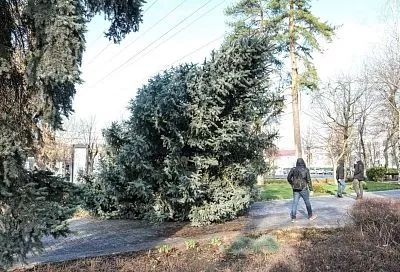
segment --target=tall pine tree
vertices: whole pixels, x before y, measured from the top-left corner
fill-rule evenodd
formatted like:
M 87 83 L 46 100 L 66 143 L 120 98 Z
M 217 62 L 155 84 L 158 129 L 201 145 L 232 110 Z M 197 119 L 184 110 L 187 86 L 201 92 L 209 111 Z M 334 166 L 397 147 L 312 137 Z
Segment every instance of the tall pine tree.
M 293 114 L 294 142 L 297 157 L 302 157 L 300 125 L 299 102 L 299 91 L 304 88 L 315 89 L 318 82 L 318 78 L 316 69 L 312 62 L 312 55 L 313 50 L 322 51 L 317 37 L 321 37 L 329 41 L 334 33 L 334 27 L 322 21 L 311 13 L 311 9 L 310 0 L 238 0 L 238 2 L 226 10 L 227 15 L 233 17 L 233 21 L 228 24 L 233 28 L 228 38 L 230 40 L 245 36 L 263 33 L 273 38 L 275 45 L 279 48 L 282 58 L 290 57 L 291 77 L 291 98 Z
M 55 236 L 65 234 L 67 230 L 64 220 L 71 216 L 75 200 L 73 186 L 66 184 L 48 172 L 42 171 L 28 172 L 23 168 L 26 156 L 35 154 L 35 150 L 41 141 L 41 129 L 49 124 L 55 130 L 62 126 L 62 116 L 68 116 L 72 110 L 72 102 L 75 92 L 75 85 L 80 83 L 80 66 L 85 43 L 84 35 L 86 30 L 86 25 L 95 14 L 101 13 L 111 22 L 110 29 L 104 34 L 111 40 L 118 43 L 128 32 L 137 31 L 141 18 L 141 7 L 144 1 L 139 0 L 0 0 L 0 269 L 9 266 L 16 259 L 23 259 L 29 251 L 40 248 L 40 237 L 50 234 Z

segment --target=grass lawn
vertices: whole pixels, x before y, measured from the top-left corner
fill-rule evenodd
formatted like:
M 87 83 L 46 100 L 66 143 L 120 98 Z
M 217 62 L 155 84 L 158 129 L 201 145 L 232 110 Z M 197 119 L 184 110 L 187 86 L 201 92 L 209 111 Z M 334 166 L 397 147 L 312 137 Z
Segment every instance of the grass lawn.
M 400 184 L 396 183 L 388 182 L 366 182 L 365 186 L 363 187 L 368 191 L 382 191 L 389 190 L 400 189 Z
M 271 200 L 288 199 L 292 198 L 292 190 L 289 184 L 285 182 L 281 182 L 279 183 L 268 183 L 260 187 L 259 201 Z
M 290 186 L 287 182 L 284 181 L 280 182 L 268 183 L 259 187 L 260 191 L 259 200 L 262 201 L 271 200 L 288 199 L 292 199 L 292 190 Z M 365 182 L 364 187 L 365 190 L 370 192 L 377 191 L 400 189 L 400 184 L 396 183 L 386 182 Z M 335 195 L 337 191 L 337 185 L 332 183 L 320 182 L 313 182 L 315 196 L 326 195 Z M 346 183 L 345 194 L 354 193 L 351 182 Z

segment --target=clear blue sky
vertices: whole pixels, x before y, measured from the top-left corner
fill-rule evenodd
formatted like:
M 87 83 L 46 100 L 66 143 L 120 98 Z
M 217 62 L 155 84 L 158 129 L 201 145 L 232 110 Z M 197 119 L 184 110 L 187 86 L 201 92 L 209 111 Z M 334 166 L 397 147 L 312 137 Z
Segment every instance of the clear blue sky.
M 149 31 L 154 24 L 184 0 L 158 0 L 144 15 L 144 22 L 140 27 L 140 32 L 129 34 L 124 41 L 118 45 L 111 44 L 103 37 L 99 38 L 108 25 L 101 16 L 96 17 L 88 26 L 87 38 L 87 49 L 84 55 L 82 70 L 85 83 L 77 87 L 77 94 L 74 101 L 75 118 L 85 118 L 89 116 L 95 116 L 100 127 L 127 116 L 126 107 L 130 99 L 134 98 L 137 88 L 145 84 L 147 79 L 177 60 L 203 46 L 205 47 L 180 62 L 199 62 L 209 55 L 211 50 L 219 47 L 222 40 L 222 36 L 228 29 L 225 23 L 227 19 L 222 10 L 235 1 L 231 0 L 187 0 L 172 14 L 158 25 Z M 378 39 L 384 6 L 387 0 L 316 0 L 312 2 L 314 14 L 335 25 L 342 25 L 335 40 L 326 46 L 326 54 L 316 56 L 315 61 L 322 75 L 327 77 L 349 65 L 370 50 L 370 46 Z M 208 1 L 211 1 L 198 12 L 140 54 L 143 49 Z M 170 37 L 171 39 L 145 55 L 150 50 Z M 149 0 L 144 7 L 145 11 L 155 0 Z M 188 23 L 192 25 L 173 37 L 176 32 L 186 27 Z

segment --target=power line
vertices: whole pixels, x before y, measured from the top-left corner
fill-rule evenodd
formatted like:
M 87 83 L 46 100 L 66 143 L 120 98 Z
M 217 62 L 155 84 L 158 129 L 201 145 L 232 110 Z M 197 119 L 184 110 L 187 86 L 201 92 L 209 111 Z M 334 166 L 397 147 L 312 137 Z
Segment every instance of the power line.
M 127 64 L 133 59 L 139 55 L 152 45 L 162 38 L 174 29 L 180 25 L 195 14 L 204 7 L 214 0 L 208 0 L 207 2 L 191 13 L 183 19 L 180 21 L 166 32 L 156 39 L 146 46 L 144 48 L 117 67 L 98 80 L 93 86 L 95 86 L 103 81 L 111 75 L 120 69 Z
M 155 74 L 156 74 L 179 62 L 193 54 L 199 51 L 209 45 L 222 38 L 223 38 L 224 34 L 223 34 L 218 37 L 210 41 L 196 49 L 182 57 L 169 64 L 164 66 L 162 69 L 158 70 Z M 141 81 L 147 78 L 149 76 L 145 76 L 139 81 Z M 217 6 L 221 4 L 227 0 L 225 0 L 218 4 L 217 5 Z M 252 17 L 249 16 L 249 17 L 244 20 L 247 20 Z M 216 6 L 213 8 L 212 9 L 216 8 Z
M 86 68 L 87 67 L 96 60 L 98 56 L 99 56 L 107 49 L 113 44 L 109 42 L 104 48 L 103 46 L 103 49 L 98 52 L 95 56 L 88 61 L 89 62 L 85 64 L 83 68 Z
M 227 1 L 225 0 L 223 0 L 223 1 L 214 6 L 198 17 L 193 21 L 187 25 L 183 27 L 183 28 L 176 32 L 165 40 L 159 44 L 148 51 L 137 59 L 135 60 L 137 61 L 141 59 L 153 51 L 158 48 L 163 44 L 170 40 L 170 39 L 174 37 L 190 26 L 209 13 L 225 2 Z
M 198 48 L 183 56 L 171 63 L 165 66 L 154 73 L 152 74 L 157 74 L 171 66 L 179 62 L 193 54 L 197 52 L 211 44 L 224 37 L 224 33 L 216 38 L 204 44 Z M 224 0 L 209 10 L 207 11 L 209 12 L 211 11 L 221 4 L 227 0 Z M 149 76 L 145 76 L 138 80 L 137 81 L 137 82 L 141 82 L 148 78 L 149 78 Z M 202 15 L 194 21 L 191 24 L 198 20 L 198 19 L 204 15 L 205 14 Z M 250 18 L 249 16 L 246 20 Z M 146 54 L 149 53 L 148 51 Z
M 107 60 L 109 61 L 121 54 L 122 52 L 132 45 L 140 38 L 150 31 L 170 15 L 187 1 L 188 0 L 184 0 L 180 3 L 163 17 L 144 32 L 140 34 L 137 38 L 127 45 L 117 53 L 115 54 Z
M 104 33 L 104 32 L 103 30 L 98 36 L 88 47 L 88 49 L 92 47 L 92 45 L 93 47 L 96 42 L 102 37 L 103 37 Z
M 193 54 L 197 52 L 216 41 L 220 39 L 224 36 L 224 34 L 210 41 L 198 48 L 189 53 L 182 57 L 181 57 L 173 62 L 167 65 L 166 65 L 162 68 L 153 74 L 161 73 L 160 72 L 162 71 L 186 58 Z M 145 76 L 138 80 L 138 82 L 140 82 L 144 80 L 150 76 Z
M 160 0 L 156 0 L 152 2 L 153 3 L 149 5 L 151 6 L 149 6 L 143 11 L 143 15 L 145 15 L 156 3 Z
M 113 43 L 109 42 L 106 46 L 102 48 L 99 52 L 84 65 L 84 68 L 88 66 L 97 59 L 97 57 L 101 55 L 104 51 L 110 47 Z M 154 0 L 151 5 L 144 10 L 143 15 L 144 15 L 160 0 Z M 89 48 L 95 44 L 104 34 L 105 31 L 103 31 L 88 47 Z M 135 42 L 137 40 L 136 38 Z
M 182 57 L 178 59 L 166 66 L 164 67 L 166 68 L 171 66 L 179 62 L 193 54 L 197 52 L 211 44 L 222 38 L 223 38 L 224 34 L 210 41 L 198 48 L 189 53 Z

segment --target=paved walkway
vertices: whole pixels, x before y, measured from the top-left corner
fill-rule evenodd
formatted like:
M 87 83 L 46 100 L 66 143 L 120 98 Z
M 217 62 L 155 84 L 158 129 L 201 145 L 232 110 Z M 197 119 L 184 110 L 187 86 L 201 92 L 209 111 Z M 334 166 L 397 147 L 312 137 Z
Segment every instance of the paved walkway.
M 92 256 L 98 256 L 150 249 L 166 243 L 172 244 L 182 242 L 186 239 L 172 234 L 168 224 L 153 226 L 140 221 L 130 220 L 115 220 L 71 219 L 70 228 L 73 233 L 65 238 L 54 239 L 50 237 L 44 238 L 44 253 L 28 258 L 27 263 L 30 264 L 62 261 Z M 256 231 L 285 228 L 317 227 L 321 228 L 342 226 L 350 220 L 348 212 L 355 201 L 354 195 L 348 195 L 340 199 L 332 196 L 311 197 L 311 203 L 314 211 L 319 217 L 312 222 L 307 219 L 304 202 L 300 200 L 296 224 L 291 222 L 289 216 L 291 205 L 291 200 L 285 200 L 262 202 L 257 202 L 253 204 L 249 212 L 249 216 L 246 222 L 245 231 Z M 400 198 L 400 190 L 394 190 L 381 192 L 365 193 L 366 198 L 375 197 Z

